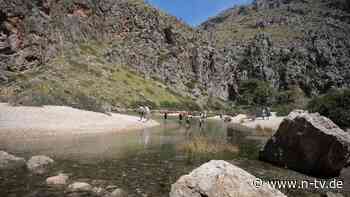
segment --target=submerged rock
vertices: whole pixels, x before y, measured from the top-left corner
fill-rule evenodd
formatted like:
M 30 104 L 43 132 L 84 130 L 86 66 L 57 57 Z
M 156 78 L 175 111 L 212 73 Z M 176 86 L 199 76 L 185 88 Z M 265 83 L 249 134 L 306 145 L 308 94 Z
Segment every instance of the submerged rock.
M 281 192 L 266 185 L 259 187 L 254 187 L 254 182 L 257 178 L 245 171 L 227 162 L 223 161 L 210 161 L 191 172 L 189 175 L 184 175 L 174 184 L 172 186 L 170 194 L 170 197 L 213 197 L 224 196 L 247 197 L 257 196 L 264 197 L 286 197 Z
M 49 157 L 39 155 L 41 156 L 35 156 L 31 157 L 29 161 L 27 163 L 27 167 L 32 173 L 39 174 L 43 174 L 47 173 L 48 169 L 53 162 L 54 164 L 54 160 Z
M 311 175 L 325 177 L 331 177 L 339 175 L 342 168 L 346 166 L 350 157 L 350 134 L 345 132 L 329 119 L 320 115 L 317 113 L 309 113 L 304 111 L 296 110 L 289 114 L 289 115 L 281 124 L 278 130 L 273 137 L 268 140 L 260 154 L 260 159 L 264 161 L 270 162 L 279 166 L 285 167 Z
M 111 192 L 119 188 L 117 187 L 119 186 L 113 185 L 109 185 L 106 187 L 106 191 L 107 190 Z
M 107 190 L 101 187 L 93 187 L 92 189 L 92 193 L 93 193 L 97 196 L 106 196 L 108 192 L 107 191 Z
M 54 185 L 66 185 L 69 178 L 69 176 L 65 174 L 59 174 L 59 175 L 51 177 L 48 177 L 46 180 L 47 185 L 53 186 Z
M 128 195 L 125 191 L 119 188 L 117 189 L 115 189 L 112 193 L 107 196 L 109 197 L 127 197 Z
M 93 189 L 91 185 L 87 183 L 83 182 L 75 182 L 71 184 L 68 187 L 68 191 L 71 192 L 91 192 Z
M 3 151 L 0 151 L 0 171 L 5 170 L 12 170 L 21 169 L 25 169 L 25 159 L 18 157 L 15 156 Z

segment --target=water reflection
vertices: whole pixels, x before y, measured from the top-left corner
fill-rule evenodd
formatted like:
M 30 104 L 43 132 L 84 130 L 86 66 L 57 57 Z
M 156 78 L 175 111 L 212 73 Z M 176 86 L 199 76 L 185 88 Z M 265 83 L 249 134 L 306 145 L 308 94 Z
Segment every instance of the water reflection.
M 140 140 L 141 144 L 144 145 L 145 148 L 147 148 L 147 147 L 150 143 L 151 132 L 149 128 L 146 128 L 142 130 Z
M 219 121 L 206 121 L 200 128 L 197 120 L 193 119 L 190 125 L 181 124 L 176 120 L 161 121 L 161 126 L 154 128 L 149 128 L 138 131 L 119 133 L 91 134 L 89 135 L 52 137 L 17 139 L 6 139 L 6 136 L 0 136 L 0 148 L 27 158 L 33 155 L 43 154 L 54 158 L 57 162 L 57 170 L 74 174 L 72 179 L 91 177 L 95 179 L 105 179 L 112 180 L 115 184 L 129 190 L 132 194 L 137 189 L 141 189 L 150 196 L 167 196 L 170 185 L 176 181 L 178 177 L 188 172 L 209 159 L 224 159 L 229 160 L 237 157 L 237 154 L 230 153 L 226 154 L 216 154 L 209 157 L 199 157 L 189 163 L 189 155 L 178 147 L 183 144 L 190 143 L 198 136 L 201 136 L 203 140 L 210 139 L 209 141 L 228 143 L 240 146 L 238 150 L 249 153 L 239 155 L 245 156 L 251 154 L 250 151 L 256 146 L 251 146 L 251 142 L 243 140 L 244 136 L 238 132 L 229 135 L 226 130 L 226 123 Z M 14 188 L 21 188 L 18 183 L 14 183 Z M 37 187 L 35 186 L 24 186 L 26 187 Z

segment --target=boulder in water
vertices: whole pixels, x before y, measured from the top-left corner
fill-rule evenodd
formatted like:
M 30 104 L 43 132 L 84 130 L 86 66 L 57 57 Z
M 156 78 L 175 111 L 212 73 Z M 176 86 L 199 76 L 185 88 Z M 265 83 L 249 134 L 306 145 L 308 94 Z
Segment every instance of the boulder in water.
M 182 176 L 176 183 L 172 185 L 170 197 L 204 197 L 202 196 L 211 197 L 224 196 L 247 197 L 257 196 L 262 197 L 286 197 L 281 192 L 267 185 L 263 185 L 260 187 L 255 187 L 254 182 L 257 178 L 245 171 L 227 162 L 223 161 L 211 161 L 204 164 L 187 175 Z
M 29 159 L 27 163 L 27 167 L 32 173 L 37 174 L 43 174 L 47 173 L 48 169 L 53 162 L 54 164 L 54 160 L 49 157 L 40 155 L 41 156 L 34 156 Z
M 116 189 L 109 195 L 107 196 L 110 197 L 127 197 L 128 195 L 125 191 L 119 188 L 117 189 Z
M 3 151 L 0 151 L 0 171 L 13 170 L 21 169 L 25 169 L 26 163 L 25 164 L 25 159 L 18 157 L 15 156 Z
M 92 192 L 93 188 L 90 184 L 83 182 L 75 182 L 71 184 L 68 187 L 68 191 L 71 192 Z
M 108 197 L 108 193 L 107 190 L 101 187 L 93 187 L 92 189 L 92 193 L 96 195 L 97 196 L 99 196 Z
M 276 133 L 268 140 L 260 154 L 260 159 L 274 164 L 280 166 L 289 168 L 303 173 L 321 177 L 331 177 L 338 176 L 343 167 L 347 165 L 350 157 L 350 134 L 341 129 L 329 119 L 317 113 L 309 113 L 305 111 L 297 110 L 290 113 L 288 117 L 284 119 Z

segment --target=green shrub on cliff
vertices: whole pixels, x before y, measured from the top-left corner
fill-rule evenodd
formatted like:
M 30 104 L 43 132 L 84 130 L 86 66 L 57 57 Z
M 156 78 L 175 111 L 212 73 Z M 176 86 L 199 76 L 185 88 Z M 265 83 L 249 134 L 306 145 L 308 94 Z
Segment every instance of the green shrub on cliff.
M 333 90 L 323 96 L 315 98 L 308 104 L 308 109 L 312 112 L 319 112 L 320 114 L 329 118 L 341 127 L 345 128 L 349 128 L 350 126 L 350 89 L 346 89 L 344 90 Z
M 258 106 L 269 105 L 273 102 L 274 92 L 272 87 L 268 82 L 262 81 L 255 79 L 250 79 L 252 80 L 247 80 L 240 83 L 239 92 L 240 92 L 240 96 L 238 99 L 238 104 L 245 105 Z

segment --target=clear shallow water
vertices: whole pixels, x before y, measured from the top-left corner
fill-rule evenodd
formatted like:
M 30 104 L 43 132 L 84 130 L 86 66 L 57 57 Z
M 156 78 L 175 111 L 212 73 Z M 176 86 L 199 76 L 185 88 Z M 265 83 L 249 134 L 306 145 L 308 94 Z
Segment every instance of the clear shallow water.
M 46 155 L 52 157 L 56 162 L 55 166 L 49 175 L 55 175 L 60 172 L 68 173 L 72 181 L 84 181 L 100 186 L 115 185 L 125 190 L 132 196 L 168 196 L 171 185 L 182 175 L 186 174 L 203 163 L 212 159 L 221 159 L 228 160 L 257 176 L 275 176 L 302 177 L 304 176 L 289 170 L 282 169 L 257 161 L 259 148 L 267 138 L 248 135 L 244 132 L 227 133 L 226 124 L 221 121 L 208 121 L 201 130 L 197 122 L 193 121 L 190 127 L 178 123 L 175 118 L 166 122 L 161 121 L 161 126 L 142 130 L 119 133 L 94 134 L 75 136 L 16 139 L 0 139 L 0 149 L 27 158 L 34 155 Z M 0 197 L 13 196 L 63 196 L 63 190 L 45 187 L 45 177 L 33 176 L 26 172 L 15 177 L 7 177 L 0 181 Z M 214 139 L 238 147 L 239 153 L 221 152 L 214 154 L 203 154 L 190 155 L 181 149 L 181 145 L 191 142 L 194 136 L 204 136 L 209 139 Z

